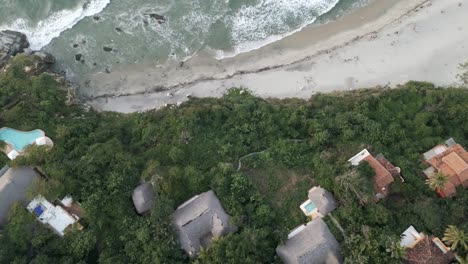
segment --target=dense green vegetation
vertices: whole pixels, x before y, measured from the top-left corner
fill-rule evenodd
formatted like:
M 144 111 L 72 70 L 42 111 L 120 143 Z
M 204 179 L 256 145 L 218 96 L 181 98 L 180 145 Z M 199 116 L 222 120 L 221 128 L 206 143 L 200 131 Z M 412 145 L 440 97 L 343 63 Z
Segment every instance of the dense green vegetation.
M 0 80 L 0 125 L 26 130 L 42 128 L 55 144 L 54 149 L 31 148 L 29 156 L 16 159 L 13 165 L 26 164 L 39 166 L 49 178 L 36 186 L 32 193 L 39 192 L 51 200 L 70 194 L 81 203 L 87 215 L 81 222 L 86 229 L 73 232 L 61 239 L 39 223 L 20 205 L 12 209 L 9 222 L 0 232 L 0 263 L 186 263 L 190 261 L 179 248 L 170 225 L 170 215 L 178 204 L 198 193 L 213 189 L 240 230 L 221 239 L 202 253 L 196 263 L 265 263 L 280 262 L 275 257 L 275 248 L 292 228 L 307 221 L 298 206 L 307 198 L 307 190 L 317 184 L 333 192 L 340 206 L 332 214 L 345 230 L 344 236 L 330 219 L 325 219 L 341 244 L 347 263 L 399 263 L 404 253 L 397 245 L 398 236 L 411 224 L 421 231 L 443 237 L 446 226 L 453 225 L 468 231 L 468 191 L 459 188 L 457 198 L 441 199 L 425 183 L 420 171 L 425 168 L 420 154 L 451 136 L 468 148 L 468 91 L 460 89 L 438 89 L 427 83 L 411 82 L 400 88 L 392 90 L 382 89 L 314 96 L 307 101 L 297 99 L 277 100 L 263 100 L 236 88 L 220 99 L 193 99 L 179 107 L 135 114 L 99 113 L 76 106 L 65 106 L 65 93 L 52 77 L 45 74 L 35 77 L 27 76 L 22 69 L 27 61 L 20 58 Z M 346 161 L 365 147 L 375 154 L 381 152 L 395 165 L 401 167 L 405 183 L 394 181 L 390 196 L 376 204 L 361 205 L 359 197 L 349 187 L 358 186 L 363 177 L 343 177 L 354 173 Z M 140 182 L 153 179 L 158 196 L 151 214 L 142 217 L 137 215 L 131 202 L 131 192 Z M 262 152 L 245 158 L 238 172 L 239 158 L 253 152 Z M 466 255 L 466 249 L 458 245 L 457 252 L 462 256 Z M 368 168 L 361 168 L 359 173 L 365 175 Z M 1 156 L 2 162 L 8 162 L 7 157 Z

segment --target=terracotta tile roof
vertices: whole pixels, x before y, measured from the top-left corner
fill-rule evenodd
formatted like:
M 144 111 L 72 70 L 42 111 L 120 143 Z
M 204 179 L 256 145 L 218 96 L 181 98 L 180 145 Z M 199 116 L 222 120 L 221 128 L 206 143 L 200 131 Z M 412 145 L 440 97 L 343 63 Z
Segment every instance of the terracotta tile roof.
M 449 251 L 449 252 L 445 253 L 433 242 L 432 238 L 427 236 L 413 247 L 407 250 L 407 254 L 404 263 L 411 264 L 449 264 L 453 259 L 453 253 Z
M 456 192 L 456 188 L 454 184 L 450 181 L 446 183 L 442 191 L 444 192 L 439 192 L 440 196 L 445 197 L 450 197 L 455 196 Z
M 461 174 L 465 171 L 468 170 L 468 164 L 455 152 L 451 152 L 451 153 L 447 155 L 442 158 L 442 161 L 446 164 L 457 174 Z
M 451 196 L 455 195 L 455 188 L 461 185 L 468 188 L 468 154 L 465 150 L 459 143 L 451 147 L 445 145 L 439 145 L 433 148 L 430 152 L 435 149 L 439 149 L 443 146 L 446 149 L 442 152 L 438 152 L 438 154 L 434 156 L 430 159 L 425 161 L 435 168 L 435 173 L 440 172 L 448 177 L 450 182 L 454 186 L 447 185 L 444 189 L 445 196 Z
M 374 180 L 375 180 L 376 189 L 378 192 L 382 192 L 382 188 L 387 188 L 393 181 L 394 180 L 390 172 L 377 160 L 371 155 L 369 155 L 363 160 L 366 160 L 376 173 Z

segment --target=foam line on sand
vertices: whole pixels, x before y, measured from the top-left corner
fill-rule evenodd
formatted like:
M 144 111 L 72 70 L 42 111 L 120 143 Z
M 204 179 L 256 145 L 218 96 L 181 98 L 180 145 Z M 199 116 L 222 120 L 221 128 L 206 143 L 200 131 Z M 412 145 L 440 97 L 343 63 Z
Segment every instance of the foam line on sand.
M 263 97 L 286 98 L 290 97 L 307 98 L 319 92 L 328 92 L 380 86 L 394 86 L 410 80 L 429 81 L 441 86 L 456 85 L 460 64 L 468 60 L 468 27 L 466 23 L 466 14 L 468 14 L 468 0 L 378 0 L 336 21 L 317 27 L 309 27 L 291 36 L 257 50 L 219 61 L 202 52 L 183 64 L 169 64 L 161 66 L 147 65 L 133 65 L 117 69 L 110 74 L 101 73 L 90 77 L 87 88 L 82 94 L 90 105 L 99 110 L 126 112 L 143 111 L 162 107 L 167 104 L 176 104 L 187 100 L 187 95 L 198 97 L 218 97 L 231 87 L 247 87 L 257 95 Z

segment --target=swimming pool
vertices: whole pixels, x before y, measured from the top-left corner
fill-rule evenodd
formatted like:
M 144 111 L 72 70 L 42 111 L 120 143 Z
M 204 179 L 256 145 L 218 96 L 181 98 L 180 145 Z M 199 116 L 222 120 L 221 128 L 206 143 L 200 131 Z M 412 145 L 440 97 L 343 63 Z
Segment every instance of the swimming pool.
M 43 137 L 45 135 L 43 131 L 39 129 L 34 130 L 25 132 L 6 127 L 1 129 L 0 130 L 0 140 L 1 140 L 7 143 L 17 151 L 20 152 L 25 151 L 26 147 L 34 143 L 35 143 L 36 139 Z
M 308 202 L 310 203 L 306 204 L 304 208 L 305 208 L 308 213 L 312 213 L 312 212 L 316 207 L 312 202 Z

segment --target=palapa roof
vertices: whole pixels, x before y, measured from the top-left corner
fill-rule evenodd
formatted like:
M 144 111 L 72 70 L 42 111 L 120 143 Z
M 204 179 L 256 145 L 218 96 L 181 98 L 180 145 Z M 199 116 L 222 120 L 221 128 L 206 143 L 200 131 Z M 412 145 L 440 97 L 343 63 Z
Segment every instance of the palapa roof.
M 39 178 L 32 168 L 24 166 L 25 167 L 19 167 L 11 168 L 4 170 L 4 174 L 0 176 L 0 225 L 5 224 L 7 220 L 9 211 L 12 206 L 15 202 L 20 202 L 26 205 L 28 201 L 27 200 L 26 193 L 28 189 L 32 184 L 34 180 Z
M 186 251 L 189 256 L 193 256 L 197 254 L 202 246 L 205 248 L 209 246 L 214 238 L 217 238 L 235 230 L 236 229 L 229 224 L 230 217 L 224 210 L 219 200 L 213 191 L 211 190 L 194 197 L 182 204 L 173 214 L 173 224 L 177 232 L 179 242 L 182 248 Z
M 139 214 L 143 214 L 151 209 L 154 203 L 154 194 L 153 185 L 150 183 L 145 183 L 140 185 L 133 191 L 132 198 L 133 202 L 136 209 Z
M 277 255 L 282 259 L 285 264 L 310 264 L 314 263 L 319 264 L 334 264 L 341 263 L 340 247 L 337 241 L 326 225 L 322 218 L 318 218 L 292 231 L 284 245 L 279 245 L 276 249 Z
M 317 209 L 320 214 L 325 215 L 329 213 L 335 209 L 336 207 L 336 203 L 332 194 L 326 190 L 320 187 L 314 187 L 309 191 L 308 196 L 309 200 L 313 202 Z
M 433 238 L 426 236 L 419 241 L 416 245 L 411 248 L 407 249 L 407 253 L 403 263 L 410 264 L 448 264 L 452 261 L 454 257 L 452 252 L 448 250 L 445 254 L 440 247 L 444 248 L 443 246 L 439 246 L 435 243 L 442 243 L 437 238 Z

